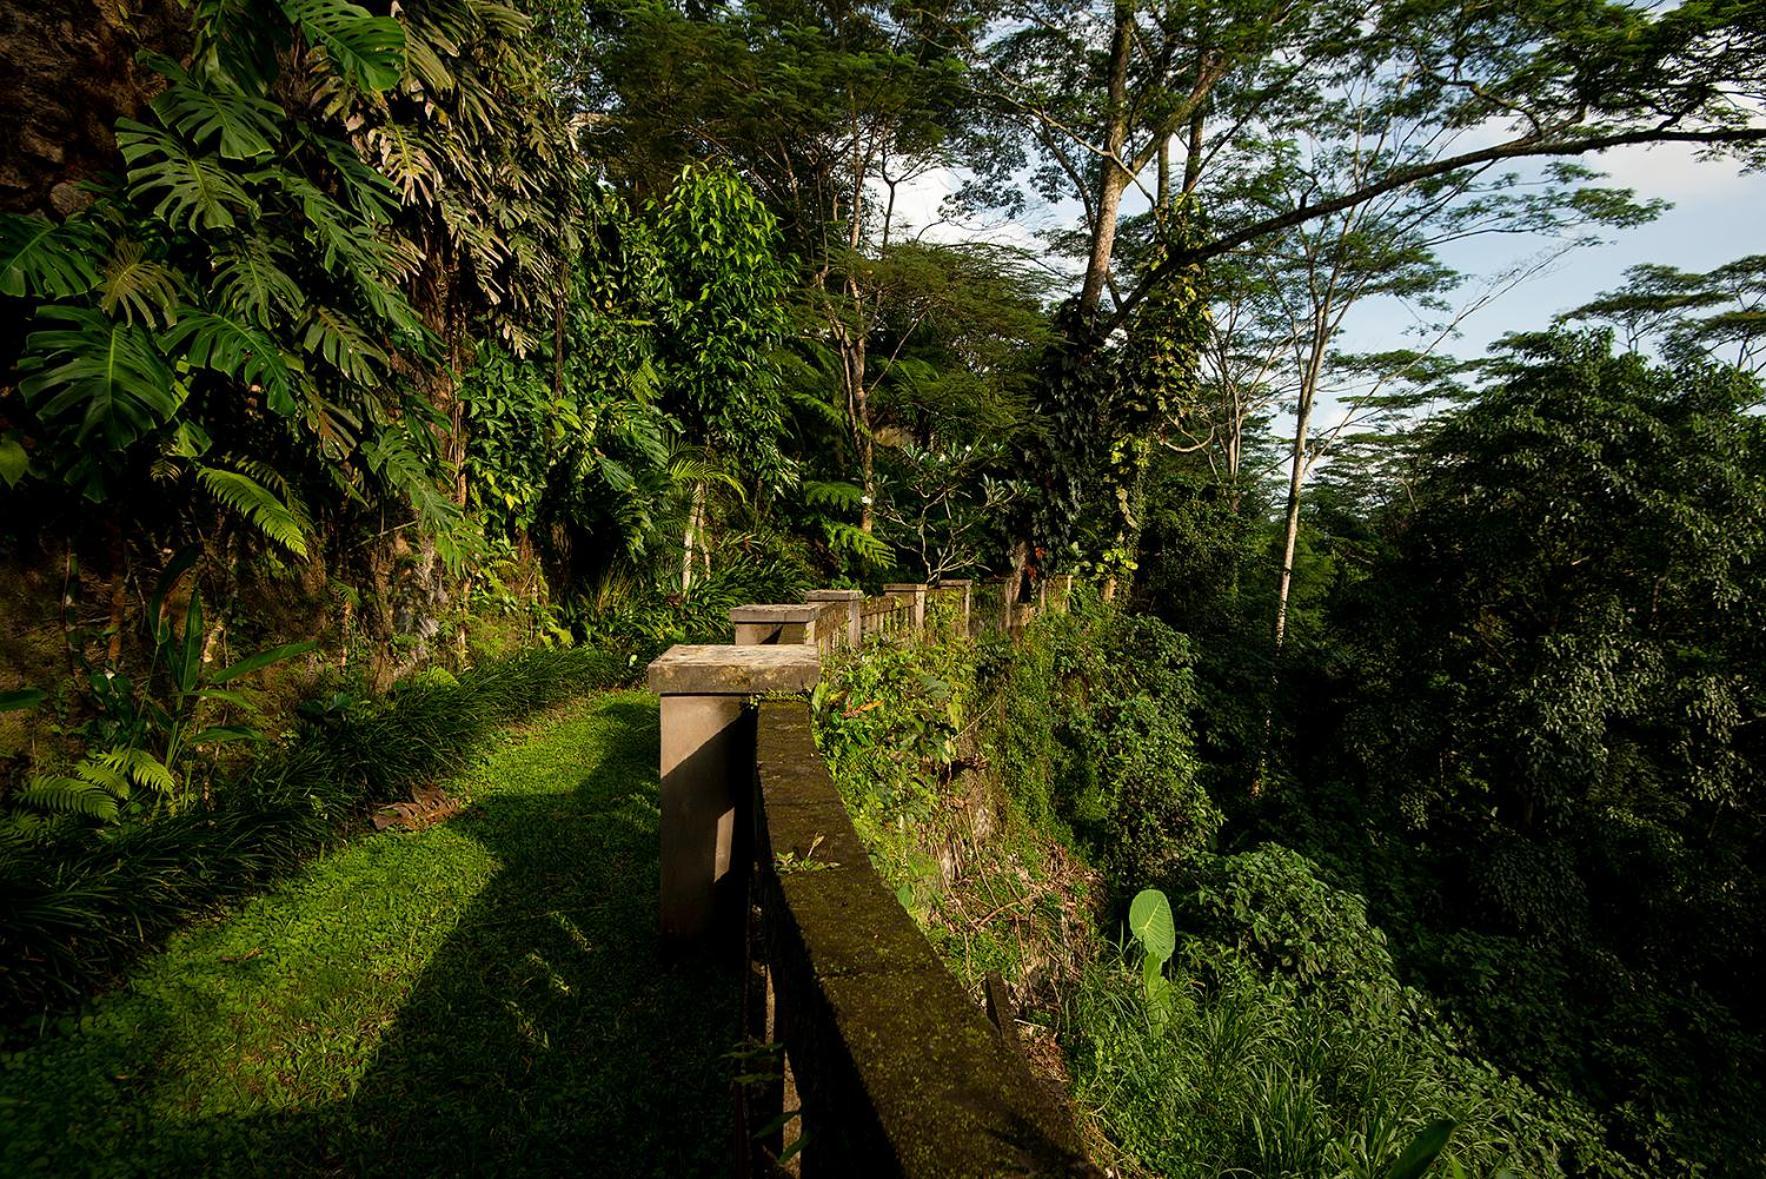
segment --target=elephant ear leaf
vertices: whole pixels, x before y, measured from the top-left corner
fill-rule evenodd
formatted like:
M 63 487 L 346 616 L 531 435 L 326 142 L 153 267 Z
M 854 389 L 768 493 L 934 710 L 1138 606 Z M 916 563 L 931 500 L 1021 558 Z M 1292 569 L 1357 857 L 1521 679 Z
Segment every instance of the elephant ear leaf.
M 1170 958 L 1175 949 L 1176 941 L 1175 923 L 1169 901 L 1163 892 L 1157 889 L 1143 889 L 1131 902 L 1129 914 L 1129 928 L 1149 958 L 1162 964 Z

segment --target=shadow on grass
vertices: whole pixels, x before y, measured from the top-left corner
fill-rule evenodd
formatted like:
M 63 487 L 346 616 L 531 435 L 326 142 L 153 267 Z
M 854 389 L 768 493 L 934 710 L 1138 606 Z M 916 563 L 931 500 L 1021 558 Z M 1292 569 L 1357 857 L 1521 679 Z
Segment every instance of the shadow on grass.
M 593 713 L 611 723 L 598 762 L 568 748 L 548 752 L 582 777 L 569 792 L 487 793 L 451 828 L 480 843 L 502 864 L 431 958 L 349 1098 L 280 1112 L 168 1118 L 141 1112 L 121 1155 L 91 1160 L 94 1172 L 432 1174 L 717 1174 L 732 1158 L 728 1052 L 738 1038 L 739 980 L 735 969 L 658 963 L 656 926 L 657 864 L 656 710 L 640 702 L 614 699 Z

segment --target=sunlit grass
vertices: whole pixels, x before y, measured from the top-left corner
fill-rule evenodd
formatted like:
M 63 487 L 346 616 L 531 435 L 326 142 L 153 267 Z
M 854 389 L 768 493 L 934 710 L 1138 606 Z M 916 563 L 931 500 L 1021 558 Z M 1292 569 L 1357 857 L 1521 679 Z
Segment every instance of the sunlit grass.
M 620 693 L 573 706 L 451 784 L 473 804 L 459 819 L 419 832 L 369 835 L 322 859 L 224 921 L 185 933 L 136 969 L 125 987 L 6 1060 L 0 1074 L 0 1173 L 15 1174 L 345 1171 L 379 1173 L 545 1170 L 585 1164 L 622 1173 L 700 1173 L 728 1157 L 724 1053 L 737 1038 L 734 979 L 691 969 L 664 971 L 654 962 L 656 866 L 656 713 L 652 697 Z

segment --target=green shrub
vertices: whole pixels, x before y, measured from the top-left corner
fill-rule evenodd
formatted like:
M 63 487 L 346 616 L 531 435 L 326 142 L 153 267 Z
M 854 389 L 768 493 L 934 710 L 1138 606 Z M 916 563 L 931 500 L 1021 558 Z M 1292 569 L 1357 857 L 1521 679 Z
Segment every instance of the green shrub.
M 992 700 L 998 721 L 990 753 L 1000 766 L 1005 787 L 1030 822 L 1070 837 L 1123 893 L 1141 882 L 1166 879 L 1188 860 L 1210 848 L 1223 820 L 1202 784 L 1189 721 L 1195 698 L 1186 639 L 1158 620 L 1083 603 L 1071 613 L 1038 619 L 1017 645 L 1001 636 L 986 645 L 981 671 L 984 694 Z
M 1455 1124 L 1444 1157 L 1473 1175 L 1509 1168 L 1522 1175 L 1635 1173 L 1604 1145 L 1597 1123 L 1581 1106 L 1553 1101 L 1464 1051 L 1422 995 L 1399 984 L 1379 932 L 1368 925 L 1362 901 L 1319 880 L 1305 858 L 1274 844 L 1255 851 L 1206 861 L 1195 872 L 1202 883 L 1177 909 L 1179 936 L 1167 988 L 1147 986 L 1146 973 L 1120 953 L 1092 966 L 1069 1004 L 1066 1029 L 1076 1091 L 1112 1139 L 1142 1167 L 1170 1176 L 1229 1174 L 1386 1176 L 1424 1127 L 1445 1118 Z

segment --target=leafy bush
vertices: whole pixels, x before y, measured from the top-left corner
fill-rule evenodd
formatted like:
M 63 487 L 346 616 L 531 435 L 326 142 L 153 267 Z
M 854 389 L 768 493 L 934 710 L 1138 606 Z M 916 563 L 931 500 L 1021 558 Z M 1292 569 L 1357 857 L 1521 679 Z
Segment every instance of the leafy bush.
M 1188 717 L 1194 701 L 1186 640 L 1159 620 L 1082 603 L 1072 614 L 1039 618 L 1018 645 L 1004 638 L 993 640 L 983 671 L 984 690 L 994 699 L 999 719 L 994 748 L 1008 789 L 1031 820 L 1069 833 L 1123 891 L 1136 882 L 1162 880 L 1212 844 L 1222 818 L 1201 783 Z
M 1444 1119 L 1455 1125 L 1444 1155 L 1448 1166 L 1485 1174 L 1507 1167 L 1521 1174 L 1634 1174 L 1602 1141 L 1597 1122 L 1577 1104 L 1551 1101 L 1465 1052 L 1421 994 L 1399 984 L 1379 933 L 1368 925 L 1362 901 L 1321 881 L 1305 858 L 1275 844 L 1251 852 L 1211 859 L 1196 871 L 1202 884 L 1177 907 L 1179 936 L 1168 977 L 1154 984 L 1150 952 L 1137 970 L 1123 956 L 1105 959 L 1087 973 L 1068 1010 L 1068 1039 L 1077 1090 L 1109 1135 L 1142 1166 L 1169 1175 L 1388 1175 L 1426 1127 Z M 1166 950 L 1161 936 L 1150 950 Z
M 307 709 L 309 732 L 286 749 L 266 757 L 215 790 L 210 803 L 148 821 L 128 822 L 98 831 L 60 829 L 40 839 L 13 829 L 0 856 L 0 1018 L 9 1021 L 65 1003 L 110 977 L 121 965 L 176 925 L 206 909 L 250 894 L 332 841 L 339 823 L 373 801 L 394 799 L 414 786 L 458 770 L 480 752 L 498 727 L 622 677 L 620 660 L 603 652 L 541 649 L 452 678 L 428 677 L 402 685 L 382 702 L 336 698 Z

